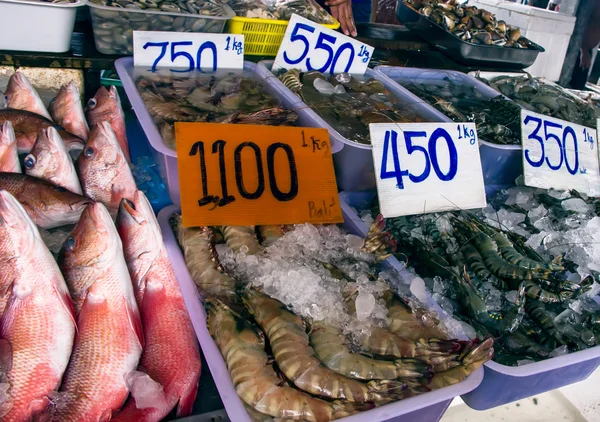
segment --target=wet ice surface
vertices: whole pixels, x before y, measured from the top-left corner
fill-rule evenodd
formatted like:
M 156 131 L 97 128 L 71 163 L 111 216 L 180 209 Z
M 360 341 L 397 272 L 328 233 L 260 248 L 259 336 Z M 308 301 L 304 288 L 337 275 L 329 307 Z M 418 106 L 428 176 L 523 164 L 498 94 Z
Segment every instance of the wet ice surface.
M 600 218 L 594 214 L 594 205 L 586 203 L 587 196 L 581 194 L 584 200 L 566 191 L 546 190 L 520 186 L 501 191 L 494 201 L 496 208 L 490 205 L 484 211 L 487 223 L 528 237 L 526 244 L 546 258 L 552 258 L 560 255 L 577 264 L 579 273 L 583 278 L 592 271 L 600 271 Z M 517 208 L 512 210 L 504 209 L 504 205 L 516 205 L 521 208 L 522 213 Z M 526 225 L 533 226 L 534 230 L 526 229 Z
M 411 293 L 408 287 L 413 279 L 419 278 L 416 274 L 405 269 L 400 272 L 386 269 L 376 263 L 374 255 L 359 250 L 364 240 L 353 235 L 349 235 L 337 226 L 316 226 L 305 224 L 297 226 L 265 250 L 264 254 L 255 255 L 237 254 L 228 249 L 219 253 L 221 262 L 230 273 L 240 281 L 262 289 L 268 295 L 284 303 L 294 312 L 310 321 L 324 321 L 341 329 L 352 338 L 356 340 L 368 335 L 373 327 L 386 327 L 389 323 L 383 294 L 391 288 L 401 297 L 407 299 L 411 305 L 423 307 Z M 327 264 L 334 264 L 334 268 L 327 268 Z

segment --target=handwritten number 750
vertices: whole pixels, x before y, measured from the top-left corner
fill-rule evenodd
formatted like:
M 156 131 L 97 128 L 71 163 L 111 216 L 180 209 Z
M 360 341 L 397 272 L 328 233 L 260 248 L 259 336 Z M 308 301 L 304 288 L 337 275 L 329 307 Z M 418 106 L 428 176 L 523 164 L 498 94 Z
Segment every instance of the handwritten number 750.
M 193 41 L 178 41 L 174 42 L 147 42 L 143 47 L 144 50 L 154 47 L 155 48 L 160 48 L 160 51 L 153 64 L 150 71 L 155 72 L 159 64 L 164 58 L 166 55 L 169 44 L 171 45 L 170 52 L 170 62 L 174 64 L 177 59 L 185 59 L 187 62 L 187 66 L 177 66 L 178 68 L 169 70 L 176 72 L 189 72 L 196 69 L 202 72 L 201 60 L 203 53 L 208 49 L 212 54 L 212 71 L 216 71 L 217 67 L 217 49 L 215 43 L 211 41 L 205 41 L 199 46 L 195 58 L 184 49 L 184 51 L 178 50 L 178 48 L 193 45 Z

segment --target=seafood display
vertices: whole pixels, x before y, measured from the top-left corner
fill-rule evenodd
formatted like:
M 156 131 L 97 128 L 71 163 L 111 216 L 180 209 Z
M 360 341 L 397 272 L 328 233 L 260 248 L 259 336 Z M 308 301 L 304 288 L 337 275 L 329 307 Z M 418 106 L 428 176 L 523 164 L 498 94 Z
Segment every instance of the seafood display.
M 265 91 L 261 83 L 254 77 L 244 72 L 231 72 L 212 75 L 197 72 L 187 76 L 175 76 L 171 73 L 160 74 L 147 72 L 138 77 L 136 81 L 136 86 L 147 109 L 159 129 L 165 144 L 171 149 L 175 150 L 174 122 L 203 122 L 253 124 L 281 126 L 279 125 L 292 125 L 298 117 L 295 112 L 280 107 L 277 101 Z
M 460 83 L 451 77 L 445 77 L 432 81 L 422 82 L 415 80 L 401 80 L 402 86 L 421 98 L 456 122 L 472 122 L 476 123 L 478 138 L 497 144 L 521 145 L 520 137 L 521 123 L 520 118 L 521 106 L 500 95 L 490 98 L 482 93 L 474 86 Z
M 133 31 L 165 31 L 188 32 L 221 33 L 225 25 L 226 19 L 233 17 L 233 12 L 225 5 L 218 1 L 212 0 L 187 1 L 161 0 L 145 1 L 141 0 L 90 0 L 90 12 L 92 20 L 96 48 L 104 54 L 132 55 L 132 49 Z
M 280 73 L 279 78 L 286 87 L 301 98 L 304 103 L 313 110 L 345 138 L 361 144 L 370 144 L 369 123 L 387 123 L 394 122 L 403 123 L 423 121 L 408 104 L 403 103 L 389 92 L 380 81 L 373 78 L 362 80 L 358 77 L 343 73 L 329 77 L 318 71 L 303 72 L 294 69 Z
M 495 89 L 513 100 L 525 109 L 585 126 L 596 128 L 596 120 L 600 115 L 600 109 L 589 102 L 572 95 L 566 90 L 558 85 L 547 83 L 541 78 L 535 78 L 528 74 L 523 76 L 499 76 L 489 80 L 481 78 L 480 79 Z
M 597 268 L 600 256 L 597 246 L 597 226 L 600 219 L 596 214 L 596 202 L 576 192 L 563 192 L 522 187 L 516 187 L 500 192 L 482 213 L 452 212 L 386 219 L 387 226 L 397 243 L 397 257 L 424 277 L 424 281 L 411 284 L 411 292 L 418 297 L 425 295 L 425 286 L 445 311 L 458 319 L 469 338 L 496 337 L 494 361 L 507 365 L 520 365 L 580 350 L 600 344 L 596 322 L 600 313 L 600 305 L 593 299 L 600 291 Z M 371 211 L 364 211 L 363 216 L 368 223 L 378 212 L 376 204 Z
M 317 3 L 313 0 L 272 0 L 265 2 L 258 0 L 229 0 L 227 3 L 233 10 L 237 16 L 251 18 L 286 20 L 290 20 L 293 13 L 320 24 L 330 24 L 334 23 L 333 18 Z
M 398 274 L 382 268 L 379 263 L 392 252 L 393 244 L 378 222 L 366 239 L 347 234 L 336 226 L 315 226 L 308 224 L 293 226 L 237 227 L 233 226 L 183 228 L 180 215 L 173 214 L 171 223 L 191 276 L 205 300 L 208 328 L 225 361 L 238 395 L 256 418 L 288 418 L 319 422 L 332 420 L 459 382 L 492 357 L 493 339 L 453 340 L 454 334 L 410 293 Z M 275 367 L 269 361 L 269 351 L 273 354 Z M 281 383 L 282 375 L 290 383 Z
M 459 3 L 454 0 L 445 1 L 429 0 L 403 0 L 405 4 L 409 5 L 427 18 L 462 40 L 474 44 L 480 44 L 507 48 L 530 49 L 539 49 L 539 47 L 521 35 L 520 29 L 509 25 L 502 20 L 497 20 L 493 13 L 466 3 Z

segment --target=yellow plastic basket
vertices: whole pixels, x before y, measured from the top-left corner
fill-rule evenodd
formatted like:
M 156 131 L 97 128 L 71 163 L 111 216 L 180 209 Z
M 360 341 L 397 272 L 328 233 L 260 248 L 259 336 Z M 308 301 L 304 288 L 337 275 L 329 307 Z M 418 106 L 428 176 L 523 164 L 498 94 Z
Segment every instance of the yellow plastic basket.
M 255 18 L 235 17 L 228 21 L 227 33 L 244 35 L 244 55 L 276 56 L 279 47 L 283 40 L 284 35 L 289 22 L 285 20 L 275 20 Z M 323 26 L 332 29 L 337 29 L 341 25 L 334 19 L 334 24 L 323 24 Z

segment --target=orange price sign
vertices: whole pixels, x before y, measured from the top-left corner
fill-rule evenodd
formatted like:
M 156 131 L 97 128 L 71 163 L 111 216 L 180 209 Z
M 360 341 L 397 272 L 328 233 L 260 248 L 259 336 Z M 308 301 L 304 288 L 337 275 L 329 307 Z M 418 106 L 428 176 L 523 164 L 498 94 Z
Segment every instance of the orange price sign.
M 250 125 L 184 122 L 175 124 L 182 216 L 184 226 L 297 224 L 309 222 L 316 224 L 343 222 L 338 196 L 328 133 L 325 129 Z

